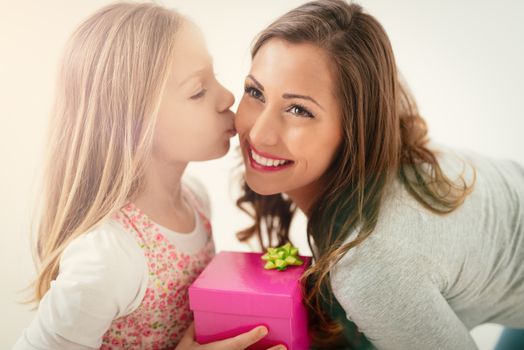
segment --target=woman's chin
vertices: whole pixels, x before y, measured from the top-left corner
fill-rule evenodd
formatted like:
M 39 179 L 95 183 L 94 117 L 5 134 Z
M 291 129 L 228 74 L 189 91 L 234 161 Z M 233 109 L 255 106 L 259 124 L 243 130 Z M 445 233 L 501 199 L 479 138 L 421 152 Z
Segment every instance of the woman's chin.
M 278 188 L 272 188 L 266 183 L 267 184 L 262 184 L 254 181 L 250 181 L 249 177 L 246 173 L 245 180 L 250 189 L 256 193 L 260 195 L 262 195 L 266 196 L 278 194 L 284 192 L 280 189 Z

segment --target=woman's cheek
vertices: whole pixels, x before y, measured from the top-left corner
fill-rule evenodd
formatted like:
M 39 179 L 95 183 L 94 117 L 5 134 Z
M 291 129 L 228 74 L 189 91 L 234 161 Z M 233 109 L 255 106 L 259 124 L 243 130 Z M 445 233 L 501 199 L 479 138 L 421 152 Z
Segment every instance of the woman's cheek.
M 241 102 L 241 104 L 238 109 L 237 112 L 235 119 L 235 127 L 238 133 L 243 133 L 247 130 L 249 129 L 249 111 L 244 104 L 244 103 Z

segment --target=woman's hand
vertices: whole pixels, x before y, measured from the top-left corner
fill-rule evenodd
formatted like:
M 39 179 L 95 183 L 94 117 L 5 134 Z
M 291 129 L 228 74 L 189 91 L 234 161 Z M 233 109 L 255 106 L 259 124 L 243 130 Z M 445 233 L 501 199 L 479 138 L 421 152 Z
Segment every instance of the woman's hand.
M 195 334 L 194 329 L 194 325 L 193 322 L 186 332 L 175 350 L 242 350 L 262 339 L 268 332 L 267 328 L 263 326 L 259 326 L 247 332 L 231 338 L 203 345 L 198 344 L 194 339 Z M 282 345 L 278 345 L 267 349 L 270 350 L 286 350 L 286 347 Z

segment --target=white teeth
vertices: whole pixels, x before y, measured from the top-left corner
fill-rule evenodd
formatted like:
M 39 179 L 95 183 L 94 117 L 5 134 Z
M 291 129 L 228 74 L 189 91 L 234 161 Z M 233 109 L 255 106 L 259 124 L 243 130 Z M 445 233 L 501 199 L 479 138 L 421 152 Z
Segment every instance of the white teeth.
M 255 162 L 263 166 L 270 167 L 276 167 L 282 165 L 287 162 L 284 160 L 279 160 L 266 158 L 261 156 L 257 154 L 252 150 L 251 151 L 251 155 Z

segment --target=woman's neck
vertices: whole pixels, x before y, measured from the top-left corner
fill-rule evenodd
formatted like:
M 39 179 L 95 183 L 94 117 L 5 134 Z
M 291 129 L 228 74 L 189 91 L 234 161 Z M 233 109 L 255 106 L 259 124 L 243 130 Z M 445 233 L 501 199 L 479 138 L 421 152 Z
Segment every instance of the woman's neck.
M 311 211 L 314 204 L 320 194 L 321 190 L 324 186 L 323 182 L 320 179 L 306 186 L 290 191 L 286 192 L 286 194 L 295 204 L 309 219 L 311 215 Z

